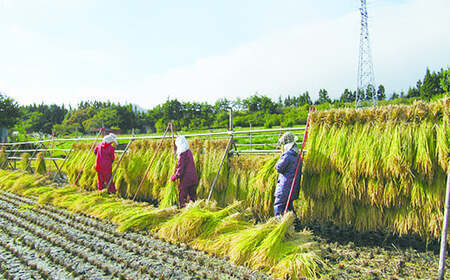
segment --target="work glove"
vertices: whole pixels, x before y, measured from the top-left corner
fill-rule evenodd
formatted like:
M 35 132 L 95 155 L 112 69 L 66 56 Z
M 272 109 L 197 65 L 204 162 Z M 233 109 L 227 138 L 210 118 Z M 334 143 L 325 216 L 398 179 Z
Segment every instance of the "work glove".
M 174 175 L 172 175 L 170 179 L 171 181 L 175 181 L 176 180 L 176 176 Z

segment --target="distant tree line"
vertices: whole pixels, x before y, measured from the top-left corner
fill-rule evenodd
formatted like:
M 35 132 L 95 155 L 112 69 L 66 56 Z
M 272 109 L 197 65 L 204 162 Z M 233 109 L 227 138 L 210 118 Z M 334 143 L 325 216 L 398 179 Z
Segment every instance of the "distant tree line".
M 90 101 L 82 102 L 75 108 L 56 105 L 39 104 L 20 106 L 11 98 L 0 94 L 0 127 L 12 128 L 23 134 L 37 132 L 45 134 L 51 134 L 53 130 L 57 135 L 79 135 L 93 133 L 100 127 L 119 129 L 124 133 L 129 133 L 133 130 L 137 133 L 163 131 L 169 121 L 173 121 L 177 128 L 184 130 L 217 128 L 228 126 L 229 111 L 232 107 L 234 114 L 234 125 L 243 127 L 254 126 L 263 126 L 267 128 L 278 126 L 288 127 L 305 123 L 309 107 L 313 104 L 319 109 L 347 107 L 353 106 L 357 96 L 368 105 L 374 96 L 381 104 L 398 103 L 409 103 L 416 99 L 430 100 L 448 93 L 450 69 L 433 72 L 427 69 L 423 81 L 419 80 L 414 87 L 410 87 L 407 92 L 393 92 L 388 101 L 384 85 L 380 84 L 377 88 L 373 87 L 358 92 L 345 89 L 337 99 L 331 99 L 326 89 L 320 89 L 318 99 L 313 102 L 308 91 L 295 96 L 280 97 L 275 101 L 265 95 L 257 93 L 247 98 L 231 100 L 224 98 L 218 100 L 213 104 L 194 102 L 182 102 L 175 99 L 169 99 L 164 103 L 145 111 L 132 104 L 123 105 L 110 102 Z

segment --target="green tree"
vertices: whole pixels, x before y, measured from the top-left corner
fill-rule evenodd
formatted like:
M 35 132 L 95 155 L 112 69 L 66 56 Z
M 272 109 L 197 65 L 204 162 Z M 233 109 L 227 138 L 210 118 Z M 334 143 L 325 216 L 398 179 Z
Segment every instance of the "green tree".
M 376 96 L 378 101 L 384 100 L 386 97 L 385 91 L 385 87 L 381 84 L 380 84 L 377 91 Z
M 450 68 L 446 69 L 448 70 L 442 70 L 442 72 L 440 82 L 442 88 L 445 93 L 448 93 L 450 88 L 449 84 Z
M 88 119 L 83 122 L 83 126 L 86 131 L 96 130 L 96 129 L 104 127 L 107 128 L 120 128 L 118 123 L 122 120 L 121 119 L 116 109 L 107 108 L 103 108 L 96 114 L 92 118 Z
M 331 103 L 331 100 L 329 96 L 328 97 L 328 92 L 324 89 L 320 89 L 319 92 L 319 97 L 317 101 L 316 100 L 316 104 Z
M 11 98 L 4 95 L 0 93 L 0 127 L 9 128 L 13 127 L 17 120 L 20 116 L 20 113 L 18 104 Z
M 375 87 L 371 84 L 369 84 L 366 89 L 365 100 L 368 101 L 372 101 L 375 96 L 376 98 L 376 92 Z
M 82 107 L 82 109 L 74 110 L 74 111 L 67 114 L 66 118 L 63 122 L 63 124 L 68 125 L 78 124 L 77 128 L 78 127 L 79 127 L 82 133 L 86 133 L 86 130 L 83 124 L 86 120 L 93 118 L 97 112 L 97 108 L 86 106 L 88 107 Z
M 277 106 L 269 97 L 262 95 L 256 94 L 244 100 L 243 101 L 243 102 L 247 108 L 248 112 L 256 112 L 261 111 L 265 112 L 274 113 L 276 110 Z
M 26 134 L 26 133 L 37 132 L 43 132 L 40 130 L 39 123 L 43 114 L 39 112 L 26 112 L 26 110 L 22 110 L 22 116 L 18 122 L 16 124 L 14 128 L 21 133 Z
M 366 96 L 364 91 L 363 89 L 359 89 L 356 94 L 357 96 L 357 100 L 361 101 L 365 100 Z
M 420 90 L 420 97 L 426 100 L 429 100 L 435 95 L 442 93 L 442 91 L 439 76 L 434 71 L 432 74 L 428 68 L 427 69 L 423 83 L 419 90 Z
M 397 99 L 400 97 L 398 93 L 394 92 L 391 97 L 390 99 L 392 100 Z
M 346 88 L 342 94 L 340 98 L 340 101 L 344 103 L 348 103 L 356 101 L 355 100 L 355 96 L 356 94 L 350 90 Z

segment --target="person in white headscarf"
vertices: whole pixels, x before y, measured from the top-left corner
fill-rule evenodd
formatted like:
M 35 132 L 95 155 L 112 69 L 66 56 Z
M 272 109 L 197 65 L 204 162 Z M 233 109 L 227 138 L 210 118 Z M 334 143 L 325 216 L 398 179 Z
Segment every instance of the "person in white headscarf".
M 299 150 L 296 142 L 299 139 L 290 132 L 285 132 L 279 140 L 279 144 L 282 145 L 283 154 L 282 154 L 275 167 L 279 175 L 275 191 L 274 212 L 275 216 L 282 216 L 286 208 L 291 190 L 293 180 L 294 180 L 299 158 Z M 299 176 L 297 176 L 292 192 L 288 207 L 288 211 L 293 211 L 295 213 L 293 206 L 293 201 L 296 200 L 299 196 L 300 183 Z M 301 163 L 299 169 L 299 174 L 301 171 Z
M 184 136 L 178 136 L 175 143 L 177 150 L 177 164 L 175 172 L 171 177 L 171 180 L 174 181 L 180 179 L 178 187 L 179 193 L 179 197 L 178 206 L 181 208 L 185 206 L 188 196 L 191 201 L 195 201 L 197 197 L 196 196 L 196 190 L 198 183 L 198 178 L 196 170 L 192 152 L 189 148 L 189 144 Z
M 98 180 L 98 189 L 99 191 L 106 188 L 112 176 L 112 164 L 115 159 L 115 149 L 113 144 L 117 144 L 116 135 L 111 133 L 104 137 L 102 142 L 95 147 L 94 152 L 96 155 L 96 161 L 95 168 L 97 172 Z M 116 193 L 115 183 L 112 181 L 108 189 L 108 193 Z

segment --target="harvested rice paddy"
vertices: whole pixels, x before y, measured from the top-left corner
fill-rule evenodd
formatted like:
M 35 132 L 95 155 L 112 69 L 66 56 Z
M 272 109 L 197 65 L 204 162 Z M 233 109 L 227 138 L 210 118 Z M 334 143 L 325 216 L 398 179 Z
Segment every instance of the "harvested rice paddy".
M 448 114 L 449 98 L 432 103 L 417 102 L 409 106 L 391 106 L 360 110 L 348 109 L 314 113 L 303 170 L 300 198 L 293 204 L 302 222 L 301 231 L 294 231 L 294 215 L 289 213 L 279 220 L 272 217 L 273 195 L 277 177 L 274 167 L 278 156 L 234 156 L 225 161 L 212 194 L 213 201 L 204 200 L 210 191 L 227 141 L 194 139 L 190 143 L 200 180 L 198 191 L 199 200 L 182 209 L 176 208 L 177 186 L 168 179 L 176 166 L 170 141 L 164 142 L 160 153 L 155 153 L 156 141 L 135 141 L 119 166 L 115 181 L 118 191 L 117 196 L 95 191 L 96 178 L 93 166 L 95 158 L 89 151 L 90 144 L 77 144 L 64 169 L 70 184 L 55 183 L 46 178 L 47 170 L 42 154 L 32 163 L 25 152 L 17 165 L 21 171 L 0 171 L 0 188 L 2 192 L 0 202 L 0 246 L 4 252 L 1 270 L 5 278 L 35 277 L 59 279 L 109 277 L 123 279 L 262 279 L 272 277 L 281 279 L 437 279 L 438 238 L 441 230 L 446 176 L 448 172 L 449 135 Z M 143 186 L 135 201 L 130 201 L 141 181 Z M 84 232 L 82 227 L 101 224 L 99 229 L 92 228 Z M 5 166 L 4 151 L 0 151 L 0 165 Z M 42 263 L 36 264 L 30 256 L 42 257 Z M 66 258 L 54 257 L 53 250 Z M 118 245 L 113 250 L 105 242 Z M 195 253 L 204 257 L 189 259 Z M 39 240 L 44 246 L 39 247 L 33 240 Z M 16 274 L 27 270 L 27 277 Z M 221 265 L 209 264 L 215 260 L 220 261 Z M 102 245 L 95 248 L 93 240 Z M 17 260 L 9 266 L 9 259 Z M 77 269 L 80 262 L 84 269 Z
M 114 225 L 81 214 L 77 214 L 52 206 L 39 204 L 37 200 L 22 197 L 2 190 L 0 197 L 0 277 L 7 279 L 272 279 L 263 273 L 253 271 L 245 267 L 233 265 L 225 259 L 211 256 L 182 244 L 169 243 L 147 234 L 130 232 L 122 233 L 117 231 Z

